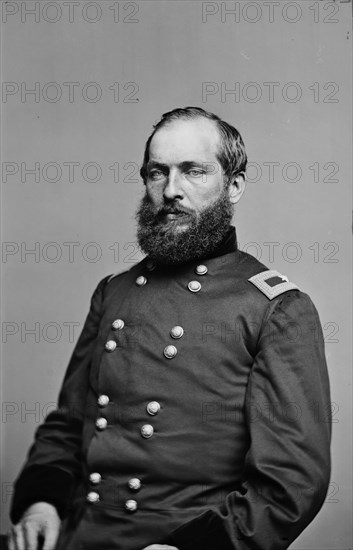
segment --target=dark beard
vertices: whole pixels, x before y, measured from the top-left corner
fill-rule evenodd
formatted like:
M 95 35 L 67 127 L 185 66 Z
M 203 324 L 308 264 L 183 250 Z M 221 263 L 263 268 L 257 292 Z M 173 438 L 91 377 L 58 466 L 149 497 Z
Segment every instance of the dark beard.
M 198 213 L 183 208 L 175 204 L 166 204 L 157 212 L 146 194 L 143 198 L 136 214 L 138 224 L 137 237 L 140 248 L 154 261 L 161 264 L 178 264 L 192 260 L 198 260 L 211 254 L 217 249 L 229 229 L 233 214 L 233 206 L 229 199 L 227 189 L 223 189 L 218 199 Z M 180 220 L 172 221 L 164 221 L 167 213 L 180 214 Z M 175 231 L 179 221 L 187 220 L 188 224 L 184 230 Z

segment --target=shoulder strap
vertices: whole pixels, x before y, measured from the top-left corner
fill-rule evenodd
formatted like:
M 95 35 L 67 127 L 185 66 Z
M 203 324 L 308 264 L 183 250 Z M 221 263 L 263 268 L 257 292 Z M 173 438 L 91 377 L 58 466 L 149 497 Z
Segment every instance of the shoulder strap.
M 271 300 L 281 294 L 287 291 L 292 290 L 298 290 L 298 286 L 293 283 L 289 282 L 287 277 L 282 275 L 278 271 L 274 270 L 267 270 L 260 273 L 249 278 L 248 281 L 258 288 L 265 296 Z

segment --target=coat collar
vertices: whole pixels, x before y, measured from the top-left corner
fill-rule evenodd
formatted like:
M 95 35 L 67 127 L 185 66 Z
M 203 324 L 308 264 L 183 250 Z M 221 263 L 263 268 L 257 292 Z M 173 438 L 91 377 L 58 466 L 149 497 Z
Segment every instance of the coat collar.
M 210 254 L 199 260 L 213 258 L 227 254 L 228 254 L 237 250 L 236 230 L 234 226 L 230 226 L 225 236 L 219 245 L 214 251 L 214 252 Z

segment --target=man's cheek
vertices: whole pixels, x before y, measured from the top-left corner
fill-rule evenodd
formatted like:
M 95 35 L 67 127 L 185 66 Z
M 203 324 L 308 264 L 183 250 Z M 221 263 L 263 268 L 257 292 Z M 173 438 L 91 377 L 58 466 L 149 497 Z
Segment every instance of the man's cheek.
M 152 204 L 158 203 L 162 203 L 163 201 L 163 187 L 159 185 L 153 184 L 147 184 L 146 187 L 146 195 Z

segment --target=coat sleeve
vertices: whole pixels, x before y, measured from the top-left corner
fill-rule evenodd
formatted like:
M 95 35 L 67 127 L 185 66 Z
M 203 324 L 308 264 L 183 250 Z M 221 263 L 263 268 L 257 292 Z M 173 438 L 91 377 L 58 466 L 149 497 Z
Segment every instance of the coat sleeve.
M 324 502 L 328 486 L 330 473 L 330 445 L 331 427 L 329 386 L 322 333 L 317 311 L 308 296 L 298 291 L 292 291 L 284 294 L 269 304 L 259 337 L 257 349 L 247 388 L 246 399 L 246 420 L 250 438 L 250 446 L 245 457 L 243 482 L 240 489 L 228 494 L 221 506 L 210 510 L 171 533 L 166 542 L 184 550 L 284 550 L 300 534 L 316 515 Z
M 98 285 L 92 297 L 90 309 L 80 336 L 74 350 L 67 369 L 59 396 L 58 408 L 47 416 L 46 420 L 38 429 L 35 436 L 35 441 L 30 450 L 25 464 L 15 483 L 10 515 L 12 522 L 17 523 L 21 518 L 23 513 L 30 505 L 40 501 L 44 501 L 54 505 L 57 509 L 60 516 L 64 517 L 69 500 L 81 472 L 81 439 L 84 411 L 88 387 L 88 374 L 95 341 L 98 334 L 102 306 L 103 292 L 108 278 L 104 278 Z

